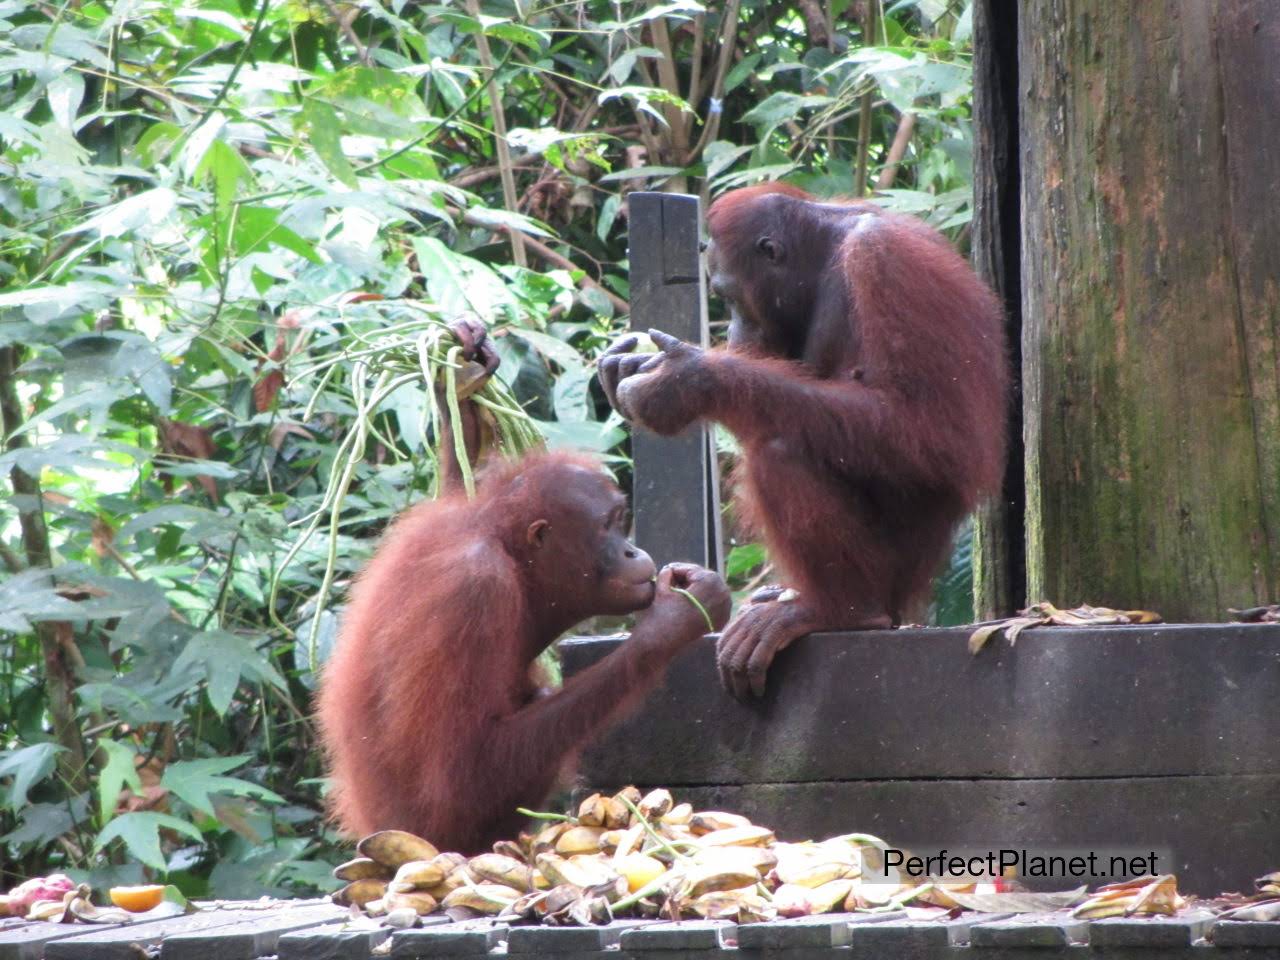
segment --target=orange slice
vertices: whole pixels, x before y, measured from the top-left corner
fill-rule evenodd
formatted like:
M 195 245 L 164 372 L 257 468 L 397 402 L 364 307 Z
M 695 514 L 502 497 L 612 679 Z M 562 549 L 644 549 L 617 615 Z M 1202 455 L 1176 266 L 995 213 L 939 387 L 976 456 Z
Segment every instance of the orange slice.
M 116 886 L 109 890 L 109 898 L 114 905 L 130 912 L 138 913 L 148 911 L 159 905 L 162 901 L 165 888 L 163 885 Z

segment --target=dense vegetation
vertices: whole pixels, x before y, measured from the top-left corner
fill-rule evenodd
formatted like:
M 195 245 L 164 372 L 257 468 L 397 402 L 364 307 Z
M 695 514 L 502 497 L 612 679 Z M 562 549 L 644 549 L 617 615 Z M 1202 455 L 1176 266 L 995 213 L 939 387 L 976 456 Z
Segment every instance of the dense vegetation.
M 316 667 L 332 640 L 344 586 L 389 517 L 433 489 L 433 432 L 419 349 L 436 352 L 442 322 L 472 313 L 490 324 L 503 359 L 501 377 L 546 441 L 604 452 L 626 477 L 624 433 L 592 382 L 593 359 L 627 315 L 626 193 L 641 188 L 714 194 L 763 178 L 785 177 L 820 193 L 878 192 L 881 202 L 922 214 L 963 242 L 969 202 L 968 10 L 943 0 L 727 0 L 721 3 L 489 0 L 439 5 L 397 0 L 0 0 L 0 476 L 13 492 L 0 503 L 0 881 L 57 867 L 116 881 L 166 874 L 191 896 L 324 888 L 335 841 L 320 816 L 323 781 L 307 716 Z M 968 619 L 967 556 L 963 543 L 940 589 L 936 620 Z M 767 559 L 755 544 L 736 544 L 728 569 L 739 588 L 767 575 Z

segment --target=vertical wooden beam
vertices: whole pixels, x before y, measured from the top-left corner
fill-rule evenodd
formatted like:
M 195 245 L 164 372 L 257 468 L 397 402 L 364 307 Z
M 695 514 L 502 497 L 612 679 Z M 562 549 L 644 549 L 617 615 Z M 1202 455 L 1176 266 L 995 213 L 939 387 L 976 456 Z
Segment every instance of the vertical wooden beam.
M 663 438 L 638 428 L 631 437 L 634 464 L 633 503 L 636 542 L 660 565 L 674 561 L 689 561 L 720 570 L 720 518 L 718 473 L 711 431 L 700 424 L 673 438 Z M 705 287 L 700 255 L 700 204 L 697 196 L 637 191 L 629 196 L 629 251 L 631 286 L 631 328 L 642 333 L 653 327 L 703 347 L 709 345 Z
M 1027 603 L 1025 547 L 1025 472 L 1022 439 L 1022 394 L 1018 374 L 1021 367 L 1021 217 L 1019 161 L 1018 0 L 976 0 L 973 7 L 974 51 L 973 133 L 974 202 L 972 260 L 975 270 L 998 294 L 1004 307 L 1013 384 L 1010 400 L 1008 457 L 1002 495 L 981 506 L 974 520 L 973 563 L 974 614 L 977 621 L 1006 616 Z
M 1019 6 L 1019 81 L 1021 94 L 1023 349 L 1029 593 L 1066 605 L 1084 600 L 1115 607 L 1150 607 L 1171 620 L 1223 620 L 1227 608 L 1273 602 L 1280 593 L 1280 277 L 1274 193 L 1279 183 L 1280 28 L 1270 0 L 1027 0 Z

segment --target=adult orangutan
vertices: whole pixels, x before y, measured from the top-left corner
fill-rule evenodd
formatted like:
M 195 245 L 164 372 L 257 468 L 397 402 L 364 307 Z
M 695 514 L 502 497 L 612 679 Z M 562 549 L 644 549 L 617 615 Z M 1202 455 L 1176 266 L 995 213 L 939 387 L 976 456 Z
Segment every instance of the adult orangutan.
M 760 591 L 743 607 L 719 640 L 716 657 L 723 681 L 739 698 L 763 692 L 767 668 L 777 652 L 804 634 L 818 630 L 882 628 L 897 624 L 926 590 L 950 543 L 954 526 L 985 495 L 999 490 L 1005 455 L 1007 364 L 1000 305 L 995 297 L 941 235 L 916 218 L 890 213 L 869 202 L 820 202 L 795 187 L 770 183 L 725 193 L 709 208 L 707 256 L 711 290 L 726 301 L 731 316 L 727 349 L 706 350 L 650 330 L 661 353 L 633 354 L 636 337 L 620 340 L 600 361 L 600 381 L 611 403 L 626 419 L 664 435 L 676 433 L 698 419 L 722 423 L 742 444 L 737 503 L 742 520 L 761 537 L 791 588 Z
M 332 774 L 331 807 L 342 828 L 356 836 L 391 827 L 415 832 L 446 850 L 478 853 L 519 826 L 516 808 L 544 801 L 567 760 L 614 722 L 660 679 L 670 661 L 709 629 L 702 611 L 676 590 L 688 590 L 720 628 L 728 620 L 730 596 L 719 575 L 689 564 L 671 564 L 656 575 L 652 559 L 628 542 L 626 500 L 595 459 L 567 454 L 543 454 L 493 465 L 482 474 L 474 500 L 457 491 L 415 506 L 394 523 L 352 591 L 335 652 L 325 668 L 317 715 Z M 548 695 L 530 674 L 535 660 L 560 634 L 590 616 L 641 611 L 629 639 L 611 654 Z

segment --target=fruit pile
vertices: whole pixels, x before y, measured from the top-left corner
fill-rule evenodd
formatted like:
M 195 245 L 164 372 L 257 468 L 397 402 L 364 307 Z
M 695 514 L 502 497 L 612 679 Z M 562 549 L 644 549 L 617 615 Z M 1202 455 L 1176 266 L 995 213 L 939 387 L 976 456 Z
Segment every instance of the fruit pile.
M 130 915 L 150 911 L 162 902 L 165 888 L 159 885 L 116 887 L 110 888 L 109 897 L 115 908 L 95 906 L 91 901 L 92 891 L 88 884 L 77 884 L 63 873 L 28 879 L 0 898 L 0 917 L 9 916 L 32 920 L 45 920 L 57 923 L 80 921 L 92 923 L 122 923 L 131 919 Z
M 895 909 L 907 901 L 951 909 L 958 905 L 952 895 L 993 893 L 997 887 L 991 883 L 905 885 L 888 882 L 870 866 L 879 863 L 883 842 L 866 834 L 848 834 L 817 842 L 779 843 L 773 831 L 732 813 L 694 810 L 688 803 L 675 804 L 670 792 L 660 788 L 643 796 L 631 786 L 610 798 L 596 793 L 582 802 L 575 817 L 560 817 L 538 832 L 495 844 L 494 851 L 469 858 L 439 851 L 424 839 L 399 831 L 383 831 L 364 838 L 357 847 L 359 857 L 334 869 L 336 877 L 348 882 L 333 898 L 398 925 L 410 925 L 416 917 L 442 910 L 456 919 L 486 915 L 530 922 L 585 925 L 620 917 L 709 918 L 751 922 L 855 909 Z

